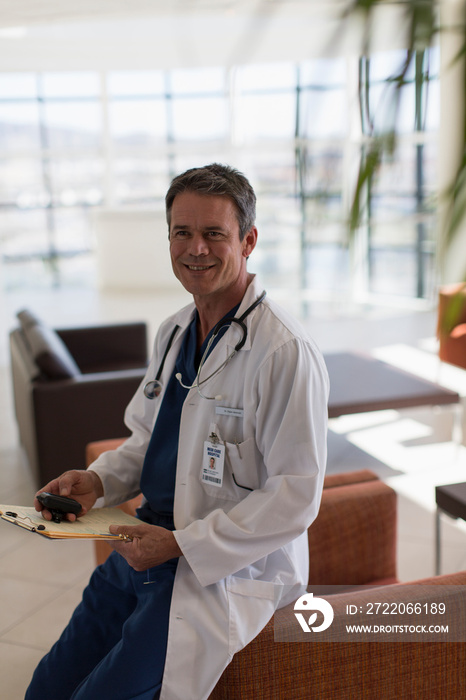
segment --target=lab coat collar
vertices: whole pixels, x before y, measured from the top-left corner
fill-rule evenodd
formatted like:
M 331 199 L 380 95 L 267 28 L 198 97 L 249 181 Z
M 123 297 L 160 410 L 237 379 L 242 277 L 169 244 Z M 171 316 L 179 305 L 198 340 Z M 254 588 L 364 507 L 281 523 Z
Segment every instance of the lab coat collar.
M 178 311 L 173 318 L 173 322 L 179 326 L 183 332 L 189 326 L 193 319 L 196 311 L 195 303 L 193 302 L 184 307 Z
M 253 275 L 253 278 L 247 288 L 242 301 L 236 314 L 236 318 L 241 317 L 244 312 L 258 299 L 264 290 L 264 288 L 260 283 L 256 275 Z M 232 325 L 225 336 L 228 347 L 232 348 L 237 344 L 241 337 L 241 331 L 236 323 Z M 250 350 L 251 346 L 251 340 L 249 331 L 251 320 L 254 315 L 257 311 L 257 307 L 243 320 L 249 330 L 242 350 Z
M 253 278 L 248 286 L 235 316 L 239 318 L 255 300 L 259 298 L 265 288 L 261 285 L 256 275 L 253 275 Z M 175 316 L 174 321 L 180 328 L 183 332 L 187 328 L 193 319 L 196 309 L 194 302 L 181 309 Z M 232 348 L 237 344 L 241 337 L 241 332 L 237 324 L 233 324 L 225 335 L 226 345 Z M 249 329 L 250 320 L 256 311 L 256 308 L 245 318 L 244 322 Z M 250 338 L 248 333 L 243 349 L 248 351 L 251 347 Z

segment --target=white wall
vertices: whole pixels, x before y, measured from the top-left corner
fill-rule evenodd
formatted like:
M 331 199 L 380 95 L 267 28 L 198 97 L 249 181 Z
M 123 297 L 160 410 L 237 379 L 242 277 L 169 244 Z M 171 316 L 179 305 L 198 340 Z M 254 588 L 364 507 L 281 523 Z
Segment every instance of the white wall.
M 164 212 L 155 210 L 114 209 L 97 211 L 95 216 L 94 225 L 97 247 L 98 286 L 103 290 L 141 290 L 145 289 L 164 290 L 179 290 L 180 284 L 173 274 L 169 255 L 168 230 Z

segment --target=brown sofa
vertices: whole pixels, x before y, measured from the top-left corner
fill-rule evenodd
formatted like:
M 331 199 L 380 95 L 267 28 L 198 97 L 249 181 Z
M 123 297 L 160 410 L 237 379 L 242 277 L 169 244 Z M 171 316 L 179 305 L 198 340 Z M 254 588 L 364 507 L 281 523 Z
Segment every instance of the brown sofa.
M 19 326 L 10 333 L 10 350 L 15 412 L 19 431 L 19 437 L 39 487 L 67 469 L 82 467 L 83 454 L 88 443 L 112 434 L 127 435 L 128 431 L 123 421 L 124 410 L 145 374 L 147 363 L 147 332 L 145 322 L 136 323 L 54 330 L 43 323 L 30 311 L 24 310 L 18 314 Z
M 466 697 L 466 642 L 385 642 L 297 641 L 297 624 L 290 606 L 279 611 L 259 635 L 244 649 L 235 655 L 208 700 L 347 700 L 417 700 L 424 698 L 435 700 Z M 319 515 L 308 531 L 310 558 L 310 585 L 315 586 L 351 586 L 350 590 L 345 591 L 328 600 L 338 600 L 338 610 L 344 610 L 346 605 L 364 606 L 371 594 L 367 587 L 376 592 L 377 586 L 384 585 L 384 593 L 411 602 L 413 587 L 398 583 L 396 572 L 396 493 L 368 470 L 326 476 Z M 457 613 L 466 629 L 466 606 L 465 599 L 466 571 L 456 574 L 432 578 L 417 583 L 432 590 L 432 601 L 439 602 L 437 585 L 456 585 L 458 592 L 451 604 L 457 605 Z M 116 448 L 122 440 L 96 442 L 88 446 L 86 458 L 88 466 L 102 451 Z M 103 562 L 111 549 L 107 543 L 96 543 L 97 563 Z M 133 514 L 139 502 L 139 497 L 121 507 Z

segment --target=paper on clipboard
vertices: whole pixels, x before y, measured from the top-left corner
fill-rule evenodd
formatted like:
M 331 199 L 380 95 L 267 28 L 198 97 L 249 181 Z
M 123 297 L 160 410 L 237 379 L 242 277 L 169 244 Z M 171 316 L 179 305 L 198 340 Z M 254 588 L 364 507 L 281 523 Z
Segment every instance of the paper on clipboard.
M 102 539 L 106 540 L 125 539 L 119 535 L 112 535 L 109 531 L 109 525 L 127 525 L 132 526 L 140 524 L 140 520 L 115 507 L 96 508 L 92 509 L 84 516 L 73 522 L 64 521 L 60 523 L 45 520 L 33 507 L 28 507 L 12 505 L 0 505 L 0 519 L 14 524 L 30 531 L 52 539 Z

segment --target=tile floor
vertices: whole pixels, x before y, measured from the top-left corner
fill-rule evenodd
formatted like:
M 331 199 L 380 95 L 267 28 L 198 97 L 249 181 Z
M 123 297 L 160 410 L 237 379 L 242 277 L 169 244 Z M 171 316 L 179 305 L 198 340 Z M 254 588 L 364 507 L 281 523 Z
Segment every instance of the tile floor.
M 464 437 L 460 443 L 452 440 L 454 412 L 449 408 L 383 412 L 343 417 L 330 422 L 328 472 L 368 467 L 397 490 L 399 511 L 398 538 L 399 578 L 406 581 L 433 575 L 434 569 L 435 484 L 466 480 L 466 450 Z M 94 565 L 92 544 L 84 542 L 51 542 L 0 522 L 0 682 L 3 698 L 21 700 L 35 665 L 57 637 L 79 599 L 83 587 Z M 160 293 L 106 294 L 89 289 L 29 290 L 0 295 L 0 503 L 30 504 L 35 488 L 17 437 L 8 364 L 8 330 L 13 327 L 16 310 L 28 306 L 55 327 L 141 319 L 148 321 L 151 339 L 160 320 L 188 300 L 185 294 L 165 296 Z M 466 398 L 466 373 L 449 367 L 440 367 L 435 354 L 435 313 L 431 311 L 410 312 L 378 309 L 331 308 L 325 312 L 320 304 L 305 321 L 322 350 L 361 349 L 456 389 Z M 444 519 L 442 523 L 443 560 L 442 571 L 447 572 L 466 569 L 466 523 Z

